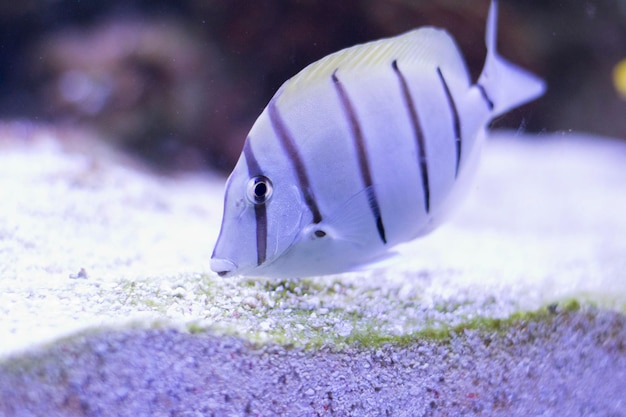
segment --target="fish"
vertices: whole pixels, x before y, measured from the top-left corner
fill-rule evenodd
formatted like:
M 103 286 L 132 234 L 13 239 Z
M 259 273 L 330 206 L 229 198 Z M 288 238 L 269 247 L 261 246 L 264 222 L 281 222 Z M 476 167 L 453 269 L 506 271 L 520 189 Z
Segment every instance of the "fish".
M 618 94 L 622 99 L 626 100 L 626 58 L 624 58 L 615 65 L 613 69 L 613 82 L 615 89 Z
M 493 0 L 488 13 L 485 38 L 487 53 L 483 69 L 477 81 L 472 83 L 462 55 L 453 38 L 443 28 L 423 27 L 399 35 L 354 46 L 331 54 L 309 65 L 282 85 L 254 123 L 245 141 L 241 155 L 226 183 L 222 223 L 210 262 L 210 269 L 223 277 L 236 275 L 286 279 L 335 274 L 367 269 L 387 262 L 396 255 L 395 246 L 428 234 L 438 226 L 459 203 L 460 196 L 468 190 L 491 119 L 542 95 L 546 87 L 540 78 L 502 58 L 496 51 L 498 2 Z

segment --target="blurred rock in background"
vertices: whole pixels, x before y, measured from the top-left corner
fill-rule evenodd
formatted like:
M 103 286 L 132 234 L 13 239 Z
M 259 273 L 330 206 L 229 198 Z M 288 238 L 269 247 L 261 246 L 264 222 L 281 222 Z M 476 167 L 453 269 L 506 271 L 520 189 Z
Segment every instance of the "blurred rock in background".
M 178 166 L 201 165 L 191 146 L 202 142 L 203 133 L 201 129 L 206 120 L 206 114 L 225 92 L 220 90 L 225 72 L 219 69 L 220 58 L 211 45 L 184 28 L 182 22 L 162 19 L 110 18 L 87 28 L 63 30 L 50 34 L 33 48 L 29 72 L 35 84 L 41 86 L 38 92 L 43 112 L 54 120 L 91 126 L 109 141 L 122 144 L 160 163 L 168 162 Z
M 484 29 L 489 0 L 474 1 L 346 0 L 331 2 L 280 0 L 269 1 L 219 0 L 114 0 L 107 2 L 76 2 L 69 0 L 31 0 L 0 5 L 0 118 L 23 117 L 60 124 L 77 124 L 152 161 L 159 167 L 191 169 L 209 165 L 227 172 L 234 164 L 250 126 L 279 86 L 306 65 L 341 48 L 426 25 L 445 27 L 456 39 L 465 56 L 473 78 L 479 74 L 484 61 Z M 613 81 L 613 69 L 626 55 L 626 2 L 611 2 L 535 0 L 524 2 L 501 1 L 499 21 L 499 49 L 504 56 L 547 79 L 549 90 L 545 97 L 496 121 L 495 126 L 534 131 L 577 130 L 626 138 L 626 100 L 620 96 Z

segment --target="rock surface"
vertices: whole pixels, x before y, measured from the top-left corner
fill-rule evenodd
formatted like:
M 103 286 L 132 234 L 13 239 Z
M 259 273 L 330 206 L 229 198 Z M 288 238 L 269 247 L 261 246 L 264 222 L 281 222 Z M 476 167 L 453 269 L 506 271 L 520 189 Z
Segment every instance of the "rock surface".
M 623 315 L 593 311 L 556 314 L 538 321 L 520 321 L 505 332 L 483 332 L 469 331 L 453 335 L 445 342 L 421 339 L 402 346 L 386 345 L 375 349 L 351 348 L 337 352 L 327 348 L 307 352 L 273 345 L 253 346 L 235 338 L 185 334 L 171 330 L 128 330 L 87 335 L 58 344 L 43 354 L 22 358 L 16 363 L 0 368 L 0 415 L 13 416 L 225 416 L 438 416 L 471 415 L 508 416 L 623 416 L 626 373 L 626 322 Z

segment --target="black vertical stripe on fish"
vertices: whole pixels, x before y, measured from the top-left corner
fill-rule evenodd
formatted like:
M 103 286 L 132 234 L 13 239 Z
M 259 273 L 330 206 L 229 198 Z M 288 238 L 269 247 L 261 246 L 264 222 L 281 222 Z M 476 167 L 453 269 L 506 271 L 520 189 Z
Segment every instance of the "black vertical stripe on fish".
M 478 83 L 476 84 L 479 90 L 489 109 L 489 110 L 493 110 L 494 106 L 494 104 L 484 87 L 480 84 Z
M 296 173 L 297 178 L 306 203 L 313 216 L 313 223 L 317 224 L 322 221 L 321 213 L 314 197 L 309 179 L 302 159 L 299 153 L 295 143 L 279 113 L 274 99 L 268 104 L 268 114 L 274 131 L 277 136 L 282 147 L 286 153 L 290 162 Z
M 398 78 L 405 103 L 414 132 L 419 155 L 419 162 L 422 180 L 426 213 L 429 213 L 430 209 L 430 191 L 428 171 L 424 134 L 420 123 L 412 96 L 405 78 L 399 68 L 396 59 L 392 63 L 392 67 Z
M 369 161 L 362 130 L 354 108 L 343 85 L 336 75 L 337 69 L 332 73 L 332 80 L 348 120 L 357 152 L 357 156 L 362 180 L 365 186 L 369 204 L 373 215 L 376 221 L 376 226 L 380 237 L 383 243 L 387 243 L 384 225 L 382 219 L 380 208 L 373 184 Z
M 437 67 L 437 72 L 442 83 L 453 118 L 453 127 L 455 136 L 456 146 L 456 160 L 455 177 L 458 176 L 459 169 L 462 151 L 462 142 L 459 116 L 457 108 L 448 85 L 439 67 Z
M 266 204 L 255 204 L 254 207 L 255 212 L 256 232 L 257 261 L 257 265 L 261 265 L 266 261 L 267 251 L 267 208 Z M 247 139 L 243 150 L 250 177 L 262 175 L 261 169 L 254 155 L 250 146 L 250 140 Z

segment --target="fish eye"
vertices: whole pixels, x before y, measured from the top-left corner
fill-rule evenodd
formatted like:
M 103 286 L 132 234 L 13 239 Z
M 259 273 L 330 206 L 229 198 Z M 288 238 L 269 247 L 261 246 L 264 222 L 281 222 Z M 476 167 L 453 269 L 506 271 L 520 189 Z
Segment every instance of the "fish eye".
M 254 204 L 263 204 L 267 202 L 271 197 L 273 192 L 273 187 L 272 183 L 270 179 L 264 176 L 255 176 L 249 180 L 246 191 L 246 195 L 249 201 Z

